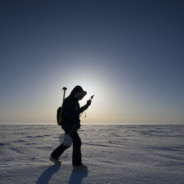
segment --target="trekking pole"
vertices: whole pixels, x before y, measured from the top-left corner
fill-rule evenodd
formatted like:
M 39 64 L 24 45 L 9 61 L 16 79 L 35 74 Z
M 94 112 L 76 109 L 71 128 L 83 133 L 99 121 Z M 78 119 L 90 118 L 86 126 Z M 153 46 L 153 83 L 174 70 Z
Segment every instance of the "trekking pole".
M 76 125 L 75 123 L 68 135 L 70 135 L 72 132 Z

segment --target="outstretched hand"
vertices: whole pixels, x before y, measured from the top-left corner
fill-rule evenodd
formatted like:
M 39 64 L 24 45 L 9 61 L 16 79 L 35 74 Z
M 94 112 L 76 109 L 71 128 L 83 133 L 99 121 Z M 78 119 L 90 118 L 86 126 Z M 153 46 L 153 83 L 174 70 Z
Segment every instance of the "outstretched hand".
M 91 104 L 91 100 L 88 100 L 87 102 L 87 106 L 90 106 Z

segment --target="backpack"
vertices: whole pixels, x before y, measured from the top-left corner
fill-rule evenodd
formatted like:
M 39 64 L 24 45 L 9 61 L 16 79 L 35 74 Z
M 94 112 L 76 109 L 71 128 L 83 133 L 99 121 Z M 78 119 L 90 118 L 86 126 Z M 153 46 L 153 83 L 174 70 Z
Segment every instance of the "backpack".
M 57 123 L 60 127 L 62 124 L 62 107 L 59 107 L 57 110 Z
M 57 123 L 60 127 L 62 124 L 62 112 L 63 110 L 61 105 L 57 110 L 57 117 L 56 115 L 57 121 Z M 64 92 L 63 95 L 63 100 L 62 104 L 64 101 L 65 97 L 65 93 L 67 89 L 66 87 L 63 87 Z

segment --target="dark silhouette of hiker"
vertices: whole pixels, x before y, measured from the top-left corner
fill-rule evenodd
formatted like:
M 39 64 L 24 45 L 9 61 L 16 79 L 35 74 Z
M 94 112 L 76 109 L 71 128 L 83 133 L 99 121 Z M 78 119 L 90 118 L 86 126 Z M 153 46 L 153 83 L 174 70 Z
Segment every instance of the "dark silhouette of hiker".
M 71 137 L 73 142 L 73 148 L 72 161 L 73 167 L 74 169 L 87 170 L 87 166 L 86 166 L 82 164 L 81 151 L 81 140 L 78 134 L 77 130 L 80 129 L 80 114 L 90 106 L 91 102 L 91 100 L 87 101 L 86 105 L 80 108 L 79 103 L 78 101 L 82 99 L 87 93 L 87 92 L 83 90 L 81 86 L 76 86 L 71 92 L 69 96 L 65 99 L 63 103 L 62 122 L 62 128 L 65 132 L 67 134 L 71 133 L 70 134 Z M 56 164 L 61 164 L 61 163 L 58 159 L 65 150 L 69 148 L 69 147 L 62 144 L 56 148 L 51 154 L 50 160 Z

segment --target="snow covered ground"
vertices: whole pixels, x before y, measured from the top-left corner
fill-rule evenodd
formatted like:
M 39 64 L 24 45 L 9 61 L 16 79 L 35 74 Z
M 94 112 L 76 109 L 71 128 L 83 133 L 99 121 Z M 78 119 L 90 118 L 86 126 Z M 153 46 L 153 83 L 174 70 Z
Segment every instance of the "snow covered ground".
M 0 125 L 0 184 L 56 184 L 60 183 L 65 184 L 122 184 L 184 184 L 184 126 L 180 125 L 139 125 L 134 126 L 122 125 L 109 125 L 105 126 L 95 125 L 84 125 L 79 132 L 83 143 L 82 147 L 83 163 L 88 166 L 89 171 L 73 171 L 71 162 L 72 148 L 69 148 L 60 158 L 63 162 L 61 166 L 54 166 L 49 160 L 50 153 L 59 145 L 58 137 L 63 132 L 57 125 L 53 126 L 49 125 Z

